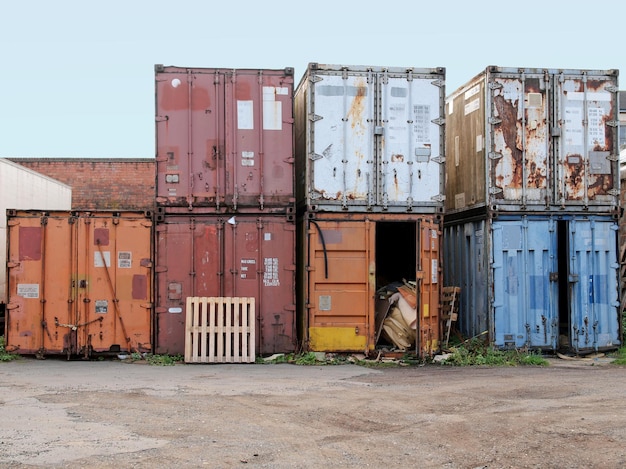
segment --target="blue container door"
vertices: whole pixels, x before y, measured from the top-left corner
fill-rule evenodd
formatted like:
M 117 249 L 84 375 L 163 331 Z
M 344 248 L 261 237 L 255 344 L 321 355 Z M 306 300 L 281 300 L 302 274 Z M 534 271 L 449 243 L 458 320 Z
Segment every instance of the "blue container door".
M 550 219 L 542 219 L 529 221 L 525 216 L 517 220 L 499 221 L 492 224 L 493 311 L 494 317 L 492 336 L 497 347 L 510 347 L 555 348 L 558 337 L 558 286 L 552 274 L 557 271 L 556 258 L 556 229 L 554 221 Z
M 617 222 L 610 220 L 570 220 L 569 234 L 569 272 L 568 281 L 570 286 L 571 304 L 571 313 L 569 345 L 574 351 L 595 350 L 614 347 L 620 344 L 618 283 L 619 269 L 616 238 L 618 230 Z

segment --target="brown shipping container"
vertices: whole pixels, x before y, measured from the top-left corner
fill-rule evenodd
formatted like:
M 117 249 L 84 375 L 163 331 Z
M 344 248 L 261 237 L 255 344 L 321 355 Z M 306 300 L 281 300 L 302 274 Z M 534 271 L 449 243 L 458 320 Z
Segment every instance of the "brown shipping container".
M 296 350 L 295 293 L 295 223 L 291 217 L 278 216 L 238 215 L 227 217 L 207 213 L 190 215 L 165 213 L 158 216 L 156 228 L 156 286 L 156 347 L 157 353 L 183 354 L 185 349 L 185 306 L 187 297 L 254 297 L 256 305 L 256 354 L 290 353 Z
M 299 310 L 304 312 L 299 325 L 304 347 L 310 351 L 331 352 L 359 352 L 368 354 L 383 342 L 381 332 L 384 320 L 387 315 L 389 302 L 385 295 L 389 285 L 413 281 L 417 283 L 416 310 L 413 326 L 415 338 L 410 349 L 422 356 L 432 355 L 438 350 L 440 335 L 439 312 L 441 276 L 440 261 L 441 217 L 436 215 L 356 214 L 318 213 L 299 218 L 298 251 Z
M 446 130 L 446 214 L 462 216 L 469 211 L 478 209 L 483 212 L 556 211 L 587 211 L 602 212 L 615 211 L 619 205 L 618 94 L 618 70 L 582 70 L 523 68 L 507 68 L 491 66 L 447 97 Z
M 237 210 L 242 207 L 252 207 L 263 211 L 266 207 L 293 205 L 295 201 L 294 184 L 293 88 L 294 84 L 293 67 L 281 70 L 200 68 L 191 68 L 157 65 L 155 69 L 156 117 L 157 206 L 204 206 Z
M 49 212 L 8 210 L 8 294 L 6 334 L 6 348 L 21 354 L 51 355 L 58 354 L 90 356 L 91 352 L 152 352 L 152 222 L 150 213 L 120 212 L 75 212 L 61 211 Z

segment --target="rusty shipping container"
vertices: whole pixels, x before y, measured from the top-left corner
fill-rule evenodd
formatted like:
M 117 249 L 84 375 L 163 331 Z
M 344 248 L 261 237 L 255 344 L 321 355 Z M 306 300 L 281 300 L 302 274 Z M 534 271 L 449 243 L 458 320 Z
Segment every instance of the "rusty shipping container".
M 445 68 L 385 67 L 330 65 L 310 63 L 295 92 L 297 205 L 307 211 L 403 212 L 439 213 L 443 210 L 445 72 Z
M 487 213 L 529 211 L 590 211 L 599 212 L 616 211 L 619 206 L 618 70 L 573 70 L 526 68 L 507 68 L 490 66 L 450 95 L 447 100 L 446 131 L 446 214 L 461 214 L 473 211 Z
M 296 351 L 295 286 L 295 223 L 292 216 L 238 214 L 226 217 L 198 209 L 193 215 L 166 211 L 157 215 L 156 234 L 156 353 L 183 354 L 185 349 L 185 300 L 190 297 L 255 297 L 256 317 L 256 354 L 290 353 Z
M 279 70 L 249 69 L 191 68 L 155 65 L 156 117 L 157 206 L 212 207 L 219 211 L 235 211 L 245 209 L 263 210 L 291 205 L 295 202 L 294 181 L 293 90 L 294 85 L 293 68 Z
M 429 356 L 438 351 L 440 338 L 439 300 L 442 274 L 440 267 L 441 220 L 439 215 L 370 214 L 317 212 L 298 219 L 298 310 L 302 312 L 299 322 L 299 331 L 305 350 L 325 352 L 357 352 L 370 354 L 381 344 L 391 345 L 381 333 L 390 308 L 387 293 L 394 290 L 393 285 L 415 282 L 414 318 L 405 322 L 413 331 L 414 338 L 406 350 L 413 350 L 420 356 Z
M 8 231 L 8 260 L 7 264 L 8 294 L 6 334 L 6 348 L 21 354 L 82 356 L 89 357 L 92 353 L 117 352 L 152 352 L 152 214 L 141 212 L 118 212 L 24 211 L 9 210 L 7 219 Z

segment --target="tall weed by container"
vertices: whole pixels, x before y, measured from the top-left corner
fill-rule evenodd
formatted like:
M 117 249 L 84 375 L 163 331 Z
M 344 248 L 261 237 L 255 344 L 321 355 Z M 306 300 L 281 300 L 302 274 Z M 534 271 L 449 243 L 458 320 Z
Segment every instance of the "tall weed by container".
M 501 350 L 497 349 L 480 339 L 474 338 L 459 345 L 453 348 L 450 356 L 442 362 L 444 365 L 455 366 L 515 366 L 524 365 L 545 366 L 549 363 L 539 353 L 516 350 Z
M 5 338 L 4 336 L 0 336 L 0 361 L 5 362 L 5 361 L 9 361 L 17 359 L 19 356 L 16 354 L 11 353 L 7 351 L 6 352 L 5 343 Z

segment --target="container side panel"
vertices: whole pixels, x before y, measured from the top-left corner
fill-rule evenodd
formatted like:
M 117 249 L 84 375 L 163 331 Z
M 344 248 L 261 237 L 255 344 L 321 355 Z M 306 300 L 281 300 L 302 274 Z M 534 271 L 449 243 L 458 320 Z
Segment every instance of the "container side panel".
M 496 77 L 491 83 L 492 121 L 493 156 L 490 160 L 492 167 L 490 173 L 493 198 L 503 203 L 510 202 L 523 205 L 530 204 L 545 204 L 547 195 L 549 137 L 548 100 L 546 94 L 546 83 L 542 76 L 527 76 L 521 77 Z
M 561 144 L 562 179 L 561 194 L 565 202 L 598 205 L 615 203 L 615 195 L 611 193 L 619 184 L 619 176 L 615 157 L 617 153 L 616 142 L 617 127 L 611 123 L 617 121 L 615 89 L 617 85 L 613 79 L 585 79 L 581 77 L 567 77 L 558 85 L 560 118 L 563 122 Z
M 570 223 L 570 260 L 571 316 L 570 345 L 577 351 L 594 350 L 620 345 L 619 322 L 619 296 L 616 246 L 617 226 L 615 221 L 575 220 Z
M 256 73 L 237 73 L 227 74 L 225 88 L 225 114 L 226 170 L 226 201 L 229 206 L 252 206 L 262 208 L 266 205 L 287 205 L 294 197 L 293 92 L 293 77 L 260 72 Z
M 309 348 L 313 351 L 363 351 L 374 345 L 372 338 L 374 320 L 373 315 L 373 304 L 370 300 L 369 283 L 370 256 L 372 250 L 370 229 L 366 223 L 321 221 L 309 226 L 309 262 L 310 269 L 308 282 Z
M 461 288 L 459 306 L 459 315 L 457 326 L 462 334 L 466 337 L 473 337 L 489 331 L 490 322 L 489 315 L 489 301 L 491 288 L 488 265 L 489 258 L 487 249 L 490 229 L 487 220 L 472 222 L 467 222 L 446 227 L 444 234 L 444 249 L 443 253 L 444 265 L 444 278 L 445 286 L 457 286 Z
M 487 203 L 486 194 L 486 171 L 487 137 L 484 117 L 485 111 L 485 97 L 484 80 L 478 80 L 468 85 L 467 91 L 448 97 L 446 116 L 446 163 L 445 205 L 447 213 L 466 210 L 478 206 L 483 206 Z
M 311 99 L 312 111 L 316 117 L 312 124 L 309 144 L 310 172 L 307 176 L 310 188 L 308 196 L 311 200 L 323 203 L 338 203 L 345 205 L 350 203 L 367 204 L 374 196 L 376 173 L 374 165 L 374 143 L 373 126 L 375 122 L 375 85 L 368 83 L 367 74 L 345 75 L 329 73 L 321 76 L 321 80 L 314 85 Z
M 80 276 L 84 275 L 87 284 L 85 308 L 81 309 L 83 326 L 79 331 L 80 346 L 85 350 L 90 349 L 96 352 L 152 352 L 151 330 L 152 316 L 150 299 L 152 295 L 151 282 L 152 236 L 151 223 L 142 217 L 132 216 L 121 217 L 97 216 L 95 217 L 80 217 L 79 234 L 85 233 L 84 254 L 85 258 L 79 261 L 79 267 L 83 265 L 85 270 L 79 268 Z
M 199 201 L 216 204 L 224 196 L 224 131 L 223 127 L 224 111 L 223 96 L 224 78 L 218 73 L 199 73 L 185 69 L 180 69 L 156 74 L 156 126 L 157 200 L 160 205 L 190 205 Z
M 270 218 L 244 217 L 238 216 L 233 224 L 225 224 L 226 258 L 231 264 L 225 279 L 225 290 L 229 292 L 228 296 L 251 297 L 256 298 L 256 345 L 259 354 L 287 353 L 295 351 L 297 342 L 296 331 L 295 304 L 295 224 L 287 223 L 283 217 Z
M 420 316 L 419 323 L 420 330 L 419 339 L 419 356 L 430 356 L 439 350 L 440 326 L 440 318 L 439 305 L 441 277 L 440 252 L 441 233 L 439 225 L 428 220 L 424 220 L 419 223 L 421 229 L 419 246 L 420 250 L 418 263 L 422 272 L 420 286 L 419 312 Z
M 405 76 L 392 76 L 380 82 L 382 101 L 381 108 L 381 121 L 384 131 L 384 137 L 381 141 L 381 185 L 376 202 L 381 205 L 400 205 L 411 208 L 416 204 L 435 204 L 442 192 L 442 165 L 438 160 L 443 156 L 442 145 L 443 126 L 438 124 L 442 110 L 440 93 L 441 89 L 433 83 L 433 78 L 416 78 Z

